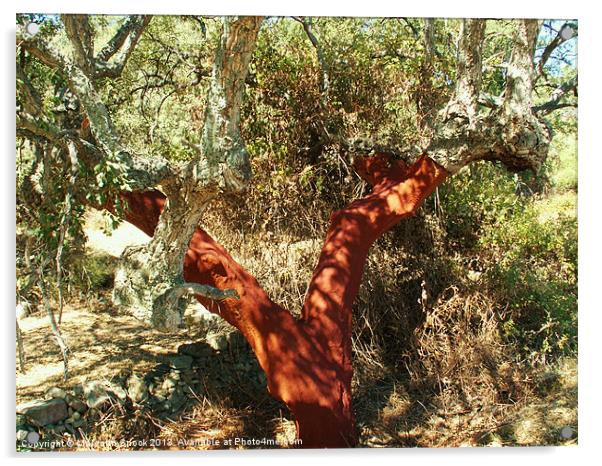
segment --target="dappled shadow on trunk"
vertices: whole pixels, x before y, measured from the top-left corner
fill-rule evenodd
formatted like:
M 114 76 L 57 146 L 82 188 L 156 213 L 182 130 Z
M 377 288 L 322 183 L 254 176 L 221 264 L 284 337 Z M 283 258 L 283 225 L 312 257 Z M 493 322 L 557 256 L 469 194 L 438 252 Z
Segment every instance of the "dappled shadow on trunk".
M 209 285 L 220 290 L 235 290 L 238 297 L 216 301 L 197 294 L 197 300 L 240 330 L 250 345 L 267 377 L 268 389 L 272 395 L 286 404 L 296 418 L 297 430 L 304 447 L 344 447 L 357 444 L 351 393 L 352 365 L 352 306 L 361 284 L 365 262 L 372 244 L 402 219 L 413 216 L 424 200 L 447 177 L 444 170 L 424 156 L 408 167 L 403 161 L 394 159 L 391 154 L 378 154 L 374 157 L 357 160 L 356 167 L 359 174 L 374 185 L 372 192 L 331 215 L 330 223 L 318 262 L 308 288 L 300 320 L 296 319 L 287 311 L 271 300 L 255 279 L 218 243 L 203 229 L 197 227 L 190 241 L 184 262 L 183 276 L 186 281 Z M 157 191 L 143 193 L 124 193 L 123 197 L 131 208 L 125 213 L 128 220 L 151 234 L 166 201 L 165 195 Z

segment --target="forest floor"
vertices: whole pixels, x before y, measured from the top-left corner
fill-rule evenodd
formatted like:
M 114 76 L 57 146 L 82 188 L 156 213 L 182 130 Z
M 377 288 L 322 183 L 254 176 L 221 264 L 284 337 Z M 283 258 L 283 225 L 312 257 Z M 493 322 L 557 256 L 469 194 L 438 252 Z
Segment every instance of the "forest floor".
M 402 380 L 375 389 L 388 393 L 383 402 L 370 408 L 374 413 L 358 415 L 362 447 L 430 447 L 576 444 L 577 418 L 577 364 L 575 358 L 566 358 L 534 375 L 538 386 L 537 394 L 530 400 L 512 405 L 484 406 L 467 409 L 463 400 L 451 400 L 444 410 L 431 405 L 406 389 Z M 190 328 L 174 333 L 159 332 L 127 315 L 119 314 L 110 303 L 109 289 L 88 299 L 71 300 L 64 308 L 61 330 L 70 350 L 68 381 L 63 381 L 63 363 L 44 314 L 35 313 L 20 320 L 27 363 L 27 373 L 16 372 L 17 404 L 43 398 L 51 387 L 71 389 L 92 380 L 114 380 L 128 374 L 149 374 L 159 364 L 165 364 L 181 345 L 207 340 L 207 327 L 195 330 Z M 90 439 L 102 440 L 150 435 L 176 442 L 182 439 L 275 438 L 282 443 L 291 442 L 294 437 L 294 422 L 288 418 L 287 409 L 268 395 L 264 383 L 249 383 L 249 372 L 260 371 L 250 351 L 228 348 L 214 354 L 212 363 L 204 367 L 200 377 L 204 386 L 203 393 L 173 416 L 161 417 L 124 410 L 115 410 L 105 416 L 98 425 L 91 424 L 84 434 Z M 117 258 L 126 245 L 145 241 L 145 235 L 129 224 L 123 224 L 109 238 L 100 231 L 101 216 L 94 214 L 88 218 L 87 236 L 89 253 Z M 561 434 L 563 427 L 570 427 L 574 433 L 567 439 Z M 211 443 L 198 448 L 221 448 Z M 241 374 L 240 367 L 245 367 L 247 372 Z M 197 447 L 175 446 L 179 449 Z

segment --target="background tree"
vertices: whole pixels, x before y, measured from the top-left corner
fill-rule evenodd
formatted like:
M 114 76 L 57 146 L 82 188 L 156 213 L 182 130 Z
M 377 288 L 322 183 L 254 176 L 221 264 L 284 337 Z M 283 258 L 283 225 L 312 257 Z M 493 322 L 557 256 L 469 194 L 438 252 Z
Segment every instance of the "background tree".
M 109 208 L 153 236 L 149 245 L 126 250 L 115 278 L 114 301 L 138 317 L 159 326 L 178 326 L 188 292 L 242 331 L 266 373 L 270 392 L 292 409 L 304 446 L 343 446 L 357 443 L 352 404 L 352 306 L 360 287 L 362 272 L 371 244 L 402 219 L 414 215 L 423 202 L 449 175 L 478 160 L 498 161 L 512 171 L 537 170 L 546 159 L 551 137 L 549 128 L 539 117 L 557 107 L 575 104 L 566 100 L 577 79 L 560 84 L 547 102 L 534 102 L 534 88 L 552 51 L 564 42 L 561 29 L 533 66 L 540 23 L 533 20 L 508 22 L 503 32 L 503 73 L 483 82 L 483 51 L 493 41 L 486 41 L 486 20 L 459 21 L 457 59 L 438 58 L 436 34 L 453 36 L 454 28 L 431 21 L 357 19 L 327 23 L 297 17 L 293 22 L 269 20 L 258 48 L 275 48 L 274 53 L 260 53 L 248 72 L 262 18 L 229 18 L 213 29 L 202 18 L 188 18 L 203 36 L 217 36 L 211 67 L 206 65 L 212 51 L 206 45 L 174 48 L 145 17 L 128 17 L 100 48 L 94 37 L 116 27 L 85 16 L 66 16 L 46 22 L 42 32 L 34 37 L 18 34 L 18 135 L 36 148 L 28 171 L 46 178 L 46 185 L 27 189 L 36 178 L 27 173 L 22 184 L 23 205 L 46 206 L 34 223 L 47 227 L 38 233 L 55 244 L 57 265 L 73 212 L 81 217 L 83 201 Z M 297 131 L 296 163 L 309 169 L 305 176 L 318 182 L 312 170 L 328 147 L 337 147 L 346 159 L 354 158 L 355 172 L 373 187 L 370 193 L 332 213 L 324 244 L 298 318 L 271 300 L 255 279 L 198 225 L 207 203 L 221 193 L 242 192 L 250 178 L 249 151 L 260 153 L 276 141 L 268 139 L 270 125 L 283 122 L 269 114 L 280 105 L 298 106 L 297 119 L 287 122 Z M 171 140 L 164 155 L 156 121 L 168 97 L 175 95 L 190 99 L 201 80 L 206 79 L 204 109 L 191 114 L 193 134 L 186 134 L 187 143 Z M 298 53 L 316 54 L 316 85 L 294 88 L 310 95 L 291 97 L 285 83 L 296 66 L 294 54 L 279 57 L 278 28 L 301 29 L 295 39 L 312 44 Z M 137 92 L 152 155 L 126 147 L 112 116 L 129 109 Z M 380 150 L 370 141 L 359 150 L 352 137 L 368 133 L 378 141 L 383 109 L 393 105 L 396 120 L 416 129 L 410 139 L 385 140 L 398 154 Z M 240 115 L 245 81 L 253 91 L 242 113 L 248 115 L 247 132 L 256 135 L 248 151 L 242 138 Z M 53 238 L 52 226 L 57 224 L 56 199 L 64 192 L 59 238 Z M 397 93 L 385 84 L 390 76 L 398 75 L 394 82 L 415 88 Z M 336 48 L 322 45 L 343 29 L 349 32 Z M 71 172 L 67 185 L 48 180 L 50 173 Z M 398 74 L 408 66 L 414 69 L 414 82 L 403 83 Z M 395 96 L 412 96 L 418 112 L 408 111 L 408 102 L 395 102 Z M 406 57 L 403 51 L 418 42 L 425 54 Z M 131 92 L 110 93 L 120 78 Z M 357 63 L 344 62 L 345 50 L 372 51 L 351 55 Z M 129 59 L 145 67 L 127 74 Z M 87 193 L 77 189 L 77 177 L 93 190 Z M 378 60 L 397 62 L 399 66 L 373 66 Z M 65 106 L 62 115 L 43 99 Z M 48 89 L 55 88 L 41 98 L 38 88 Z M 338 154 L 348 175 L 351 166 Z M 147 97 L 156 88 L 160 96 Z M 357 113 L 355 123 L 347 115 Z M 74 229 L 70 237 L 82 236 Z

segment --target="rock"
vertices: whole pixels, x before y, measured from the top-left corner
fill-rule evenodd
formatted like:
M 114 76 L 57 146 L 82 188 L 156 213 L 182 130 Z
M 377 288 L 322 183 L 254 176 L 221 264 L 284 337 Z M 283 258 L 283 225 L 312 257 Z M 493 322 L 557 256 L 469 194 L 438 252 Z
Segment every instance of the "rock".
M 177 382 L 170 378 L 166 378 L 163 383 L 162 386 L 163 391 L 170 391 L 174 389 L 176 387 L 177 383 Z
M 73 386 L 73 393 L 78 396 L 82 396 L 84 393 L 84 389 L 80 384 Z
M 182 355 L 180 356 L 169 356 L 168 358 L 170 367 L 177 369 L 190 369 L 193 361 L 193 357 L 186 355 Z
M 19 321 L 30 315 L 31 311 L 31 306 L 29 303 L 25 302 L 20 302 L 16 307 L 16 317 Z
M 64 425 L 60 424 L 57 425 L 53 427 L 52 431 L 57 434 L 61 434 L 65 432 L 66 429 Z
M 151 372 L 154 376 L 159 376 L 164 375 L 170 372 L 172 368 L 169 364 L 161 363 L 156 366 Z
M 121 386 L 115 383 L 109 383 L 108 386 L 109 391 L 113 393 L 117 398 L 123 401 L 127 399 L 128 395 L 125 389 Z
M 85 419 L 81 419 L 74 420 L 74 422 L 72 424 L 74 428 L 78 428 L 84 425 L 85 423 Z
M 70 407 L 75 411 L 81 413 L 85 412 L 87 409 L 87 405 L 82 401 L 76 398 L 71 398 L 68 402 L 69 407 Z
M 92 381 L 87 383 L 86 383 L 83 390 L 86 403 L 89 408 L 98 408 L 108 402 L 111 398 L 106 386 L 103 382 L 99 381 Z
M 65 400 L 67 397 L 67 392 L 64 390 L 58 387 L 52 387 L 46 393 L 48 397 L 53 398 L 57 398 Z
M 184 355 L 190 356 L 194 358 L 201 359 L 212 356 L 213 350 L 208 344 L 202 342 L 198 342 L 194 343 L 183 344 L 179 346 L 177 350 L 179 354 Z
M 64 400 L 57 398 L 52 398 L 51 400 L 31 402 L 17 407 L 17 412 L 26 416 L 38 425 L 43 426 L 50 424 L 52 424 L 65 419 L 68 417 L 67 405 Z
M 206 337 L 207 344 L 217 351 L 225 351 L 228 347 L 228 340 L 225 335 L 217 334 L 211 334 Z
M 167 399 L 165 407 L 173 412 L 180 410 L 185 403 L 186 403 L 187 399 L 182 393 L 178 391 L 174 391 L 168 399 Z
M 140 376 L 133 374 L 127 381 L 127 389 L 130 399 L 136 403 L 139 403 L 146 400 L 148 397 L 148 389 L 146 384 Z

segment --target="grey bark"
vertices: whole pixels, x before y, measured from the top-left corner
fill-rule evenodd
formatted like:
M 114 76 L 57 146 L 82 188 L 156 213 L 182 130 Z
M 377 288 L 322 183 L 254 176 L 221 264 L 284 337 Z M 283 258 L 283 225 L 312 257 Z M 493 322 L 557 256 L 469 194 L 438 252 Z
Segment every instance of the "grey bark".
M 463 20 L 460 39 L 456 86 L 451 99 L 438 116 L 435 136 L 424 149 L 428 156 L 452 174 L 475 160 L 501 161 L 510 171 L 537 170 L 547 155 L 551 135 L 545 123 L 539 119 L 533 110 L 532 91 L 534 71 L 533 60 L 536 40 L 540 25 L 536 20 L 517 20 L 512 56 L 507 66 L 507 81 L 503 99 L 495 109 L 487 114 L 478 108 L 482 75 L 481 55 L 485 20 Z
M 93 160 L 97 163 L 110 161 L 120 168 L 122 179 L 128 182 L 129 189 L 134 190 L 143 189 L 155 186 L 165 179 L 174 176 L 174 168 L 163 157 L 135 154 L 124 146 L 108 112 L 96 88 L 96 68 L 90 68 L 97 60 L 89 55 L 92 33 L 87 19 L 77 19 L 72 15 L 63 15 L 66 31 L 72 46 L 72 57 L 65 56 L 35 37 L 29 37 L 21 30 L 17 31 L 17 46 L 28 52 L 43 63 L 64 76 L 72 93 L 77 97 L 87 115 L 96 144 L 81 140 L 75 136 L 76 129 L 59 129 L 42 116 L 37 116 L 24 112 L 19 113 L 17 119 L 17 130 L 40 136 L 67 149 L 67 140 L 75 140 L 82 160 Z M 23 86 L 27 86 L 26 82 L 22 80 Z M 30 90 L 26 95 L 33 95 Z
M 182 186 L 179 192 L 176 186 L 172 186 L 167 193 L 168 199 L 152 239 L 147 245 L 127 248 L 122 255 L 115 276 L 113 299 L 115 303 L 139 319 L 159 328 L 172 329 L 177 328 L 181 323 L 186 301 L 178 291 L 185 283 L 183 276 L 183 263 L 190 239 L 202 215 L 203 209 L 210 199 Z
M 112 40 L 99 54 L 95 60 L 95 78 L 102 78 L 108 77 L 113 78 L 120 76 L 131 54 L 139 40 L 143 32 L 150 22 L 152 16 L 139 16 L 135 15 L 130 17 Z
M 196 190 L 212 190 L 241 191 L 245 189 L 251 177 L 251 170 L 249 156 L 240 131 L 240 110 L 243 98 L 248 66 L 254 52 L 257 35 L 263 21 L 263 17 L 228 17 L 223 19 L 223 30 L 219 46 L 216 53 L 205 115 L 199 155 L 189 167 Z
M 434 18 L 424 18 L 424 42 L 426 58 L 427 63 L 432 64 L 434 58 L 435 52 L 435 23 Z
M 168 199 L 152 239 L 147 245 L 127 249 L 123 254 L 116 276 L 113 296 L 116 303 L 127 309 L 137 317 L 158 327 L 173 328 L 179 326 L 185 306 L 187 293 L 194 293 L 214 299 L 233 297 L 232 290 L 221 291 L 210 287 L 198 287 L 185 282 L 183 278 L 183 263 L 190 239 L 209 201 L 222 191 L 239 191 L 245 188 L 251 174 L 249 156 L 240 132 L 240 112 L 248 66 L 254 50 L 257 35 L 263 18 L 251 17 L 238 18 L 224 18 L 223 33 L 216 53 L 199 154 L 183 171 L 183 175 L 163 182 L 162 188 Z
M 79 101 L 89 121 L 93 138 L 84 140 L 73 130 L 67 132 L 44 121 L 43 117 L 21 112 L 18 117 L 18 133 L 42 138 L 69 151 L 75 149 L 80 160 L 88 164 L 106 163 L 118 168 L 124 184 L 121 189 L 141 190 L 159 185 L 168 198 L 153 238 L 146 246 L 126 249 L 116 273 L 114 300 L 141 319 L 160 327 L 173 328 L 179 324 L 187 293 L 195 293 L 214 299 L 233 297 L 231 290 L 217 290 L 210 287 L 198 287 L 185 283 L 182 276 L 184 258 L 191 237 L 208 202 L 222 191 L 242 191 L 251 177 L 249 155 L 240 132 L 240 113 L 248 67 L 263 17 L 229 17 L 223 19 L 223 30 L 215 58 L 198 156 L 188 164 L 174 164 L 161 157 L 137 156 L 125 146 L 96 88 L 99 78 L 119 76 L 151 17 L 131 16 L 104 48 L 95 57 L 93 51 L 93 31 L 86 16 L 63 15 L 62 19 L 71 45 L 71 56 L 64 56 L 44 42 L 18 31 L 17 45 L 66 78 L 69 88 Z M 27 104 L 31 104 L 36 95 L 27 91 Z M 28 91 L 28 81 L 22 80 L 22 86 Z

